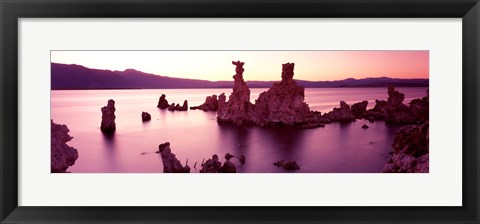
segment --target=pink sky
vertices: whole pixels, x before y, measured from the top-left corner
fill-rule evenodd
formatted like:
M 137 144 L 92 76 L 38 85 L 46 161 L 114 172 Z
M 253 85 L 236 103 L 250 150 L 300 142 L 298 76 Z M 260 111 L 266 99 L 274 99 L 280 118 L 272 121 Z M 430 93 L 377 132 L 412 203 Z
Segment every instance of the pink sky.
M 288 62 L 295 62 L 295 79 L 316 81 L 331 80 L 339 80 L 349 78 L 381 77 L 383 76 L 395 78 L 429 78 L 429 51 L 51 51 L 51 61 L 56 63 L 77 64 L 90 68 L 114 70 L 123 70 L 131 68 L 145 72 L 165 76 L 196 79 L 202 79 L 215 81 L 222 80 L 230 80 L 235 71 L 235 66 L 230 63 L 234 60 L 239 60 L 245 62 L 244 80 L 276 80 L 280 79 L 282 64 Z

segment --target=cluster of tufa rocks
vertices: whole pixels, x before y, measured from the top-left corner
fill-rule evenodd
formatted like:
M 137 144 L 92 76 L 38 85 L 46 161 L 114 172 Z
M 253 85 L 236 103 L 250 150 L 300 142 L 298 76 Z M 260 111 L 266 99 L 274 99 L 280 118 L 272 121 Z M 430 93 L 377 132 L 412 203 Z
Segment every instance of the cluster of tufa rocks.
M 260 94 L 254 105 L 250 101 L 250 91 L 243 79 L 243 68 L 244 62 L 236 61 L 232 62 L 236 67 L 236 73 L 233 77 L 234 81 L 233 91 L 229 97 L 228 101 L 219 106 L 217 117 L 217 121 L 222 122 L 227 122 L 237 124 L 254 124 L 262 126 L 269 125 L 282 125 L 305 124 L 313 122 L 317 122 L 320 118 L 320 113 L 311 111 L 308 106 L 304 101 L 304 87 L 299 85 L 293 80 L 294 72 L 294 63 L 287 63 L 282 65 L 282 80 L 273 84 L 272 88 Z
M 162 94 L 159 99 L 157 106 L 158 108 L 163 109 L 167 109 L 171 111 L 184 111 L 188 110 L 188 102 L 186 99 L 181 107 L 180 104 L 176 103 L 178 104 L 173 103 L 169 104 L 165 94 Z
M 340 122 L 345 123 L 354 121 L 357 119 L 366 119 L 372 122 L 376 120 L 383 120 L 388 123 L 405 124 L 415 124 L 422 123 L 428 120 L 428 89 L 426 97 L 419 99 L 412 100 L 409 106 L 403 104 L 404 94 L 397 91 L 391 85 L 388 89 L 388 100 L 376 100 L 376 104 L 373 109 L 367 110 L 368 101 L 363 101 L 355 103 L 350 107 L 346 102 L 340 101 L 340 107 L 335 107 L 332 111 L 322 114 L 317 111 L 311 111 L 304 100 L 304 87 L 297 84 L 293 78 L 294 74 L 294 63 L 287 63 L 282 65 L 282 80 L 273 84 L 270 89 L 260 94 L 254 105 L 250 101 L 250 91 L 243 78 L 243 68 L 244 62 L 235 61 L 231 63 L 236 66 L 236 73 L 233 77 L 234 81 L 233 91 L 229 97 L 228 101 L 218 100 L 218 105 L 217 121 L 222 122 L 227 122 L 239 125 L 244 124 L 252 124 L 261 126 L 270 125 L 300 125 L 305 128 L 311 128 L 324 127 L 325 124 L 333 122 Z M 209 102 L 214 100 L 210 98 Z
M 171 111 L 184 111 L 188 110 L 188 103 L 186 99 L 181 107 L 177 102 L 176 106 L 173 102 L 168 108 L 168 110 Z
M 209 159 L 200 165 L 203 167 L 201 168 L 200 173 L 235 173 L 237 172 L 236 167 L 234 163 L 229 160 L 234 157 L 234 156 L 229 153 L 228 152 L 225 156 L 226 162 L 222 165 L 219 159 L 218 155 L 214 154 L 211 159 Z M 245 161 L 245 158 L 243 156 L 243 161 L 242 165 Z
M 199 109 L 205 111 L 217 111 L 222 103 L 225 103 L 225 99 L 226 99 L 224 92 L 217 97 L 217 95 L 207 96 L 204 103 L 198 106 L 194 106 L 189 108 L 193 110 Z
M 393 151 L 392 156 L 385 167 L 383 168 L 383 172 L 402 172 L 429 173 L 429 121 L 419 125 L 411 125 L 403 127 L 396 132 L 392 143 Z
M 67 172 L 68 167 L 74 165 L 78 157 L 78 151 L 74 148 L 65 143 L 69 141 L 74 138 L 68 134 L 69 130 L 67 126 L 53 123 L 53 120 L 51 120 L 51 173 L 63 173 Z
M 169 142 L 165 142 L 165 143 L 159 145 L 159 151 L 156 153 L 160 153 L 162 159 L 163 165 L 164 173 L 188 173 L 190 172 L 190 168 L 187 163 L 184 167 L 171 151 Z
M 383 120 L 388 123 L 403 124 L 416 124 L 423 123 L 428 121 L 429 115 L 429 106 L 428 89 L 427 92 L 427 96 L 420 99 L 415 99 L 410 102 L 409 106 L 405 105 L 403 102 L 405 98 L 404 94 L 399 92 L 391 85 L 388 89 L 388 100 L 376 100 L 375 107 L 365 112 L 364 118 L 371 121 L 378 120 Z

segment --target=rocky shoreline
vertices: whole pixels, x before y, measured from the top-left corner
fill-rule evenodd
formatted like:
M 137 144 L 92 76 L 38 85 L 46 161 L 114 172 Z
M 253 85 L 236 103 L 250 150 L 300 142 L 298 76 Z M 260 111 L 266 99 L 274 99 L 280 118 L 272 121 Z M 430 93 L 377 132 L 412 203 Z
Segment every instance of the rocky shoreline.
M 74 165 L 79 156 L 77 149 L 74 148 L 66 144 L 69 141 L 74 138 L 68 134 L 70 131 L 66 125 L 55 124 L 51 119 L 51 173 L 66 173 L 69 167 Z

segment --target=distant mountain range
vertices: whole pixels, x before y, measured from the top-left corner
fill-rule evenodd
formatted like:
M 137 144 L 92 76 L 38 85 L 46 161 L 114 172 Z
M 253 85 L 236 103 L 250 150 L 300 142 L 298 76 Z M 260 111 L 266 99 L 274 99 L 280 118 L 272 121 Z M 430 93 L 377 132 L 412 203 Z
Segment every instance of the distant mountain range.
M 108 70 L 92 69 L 79 65 L 71 65 L 55 63 L 51 63 L 51 90 L 81 89 L 151 89 L 196 88 L 233 88 L 233 81 L 212 81 L 192 79 L 178 78 L 157 75 L 146 73 L 132 69 L 128 69 L 123 71 L 114 71 Z M 307 88 L 348 87 L 385 87 L 391 85 L 399 87 L 428 87 L 429 83 L 429 79 L 402 79 L 383 77 L 380 78 L 348 79 L 333 81 L 315 81 L 295 80 L 301 85 Z M 270 88 L 274 82 L 278 82 L 279 80 L 273 81 L 246 81 L 249 88 Z

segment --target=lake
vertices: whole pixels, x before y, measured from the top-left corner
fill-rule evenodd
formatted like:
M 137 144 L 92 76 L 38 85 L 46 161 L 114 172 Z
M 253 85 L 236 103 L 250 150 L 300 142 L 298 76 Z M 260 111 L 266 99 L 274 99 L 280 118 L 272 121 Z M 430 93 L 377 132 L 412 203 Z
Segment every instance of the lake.
M 242 166 L 235 157 L 231 160 L 237 167 L 237 172 L 254 173 L 290 172 L 274 166 L 273 162 L 284 159 L 289 160 L 296 160 L 301 169 L 294 172 L 319 173 L 365 173 L 380 172 L 390 157 L 392 139 L 395 132 L 401 126 L 388 125 L 381 121 L 369 122 L 361 119 L 349 124 L 332 123 L 318 129 L 303 129 L 296 127 L 242 127 L 216 123 L 216 112 L 205 112 L 201 110 L 175 111 L 161 110 L 156 107 L 160 94 L 165 94 L 168 102 L 183 104 L 183 100 L 188 100 L 189 107 L 202 104 L 208 95 L 226 93 L 227 99 L 232 89 L 149 89 L 147 90 L 61 90 L 51 91 L 51 117 L 55 123 L 67 125 L 73 138 L 68 144 L 78 150 L 79 157 L 74 165 L 67 170 L 73 173 L 154 173 L 163 172 L 163 166 L 160 154 L 155 153 L 161 143 L 170 142 L 172 151 L 184 165 L 187 160 L 192 172 L 199 172 L 201 160 L 211 158 L 212 154 L 217 154 L 223 164 L 226 152 L 236 156 L 245 155 L 246 163 Z M 388 99 L 387 88 L 306 88 L 305 93 L 305 100 L 312 110 L 327 112 L 339 106 L 339 101 L 344 100 L 350 105 L 360 101 L 369 100 L 368 108 L 375 106 L 375 99 Z M 101 108 L 107 104 L 108 99 L 115 99 L 117 130 L 113 136 L 107 137 L 100 132 Z M 426 96 L 426 87 L 412 88 L 395 88 L 406 95 L 405 104 L 414 99 Z M 252 88 L 250 98 L 253 104 L 260 93 L 267 90 Z M 142 111 L 151 113 L 152 121 L 142 122 L 141 115 Z M 370 129 L 361 129 L 362 124 L 368 124 Z M 197 162 L 196 169 L 192 166 Z

